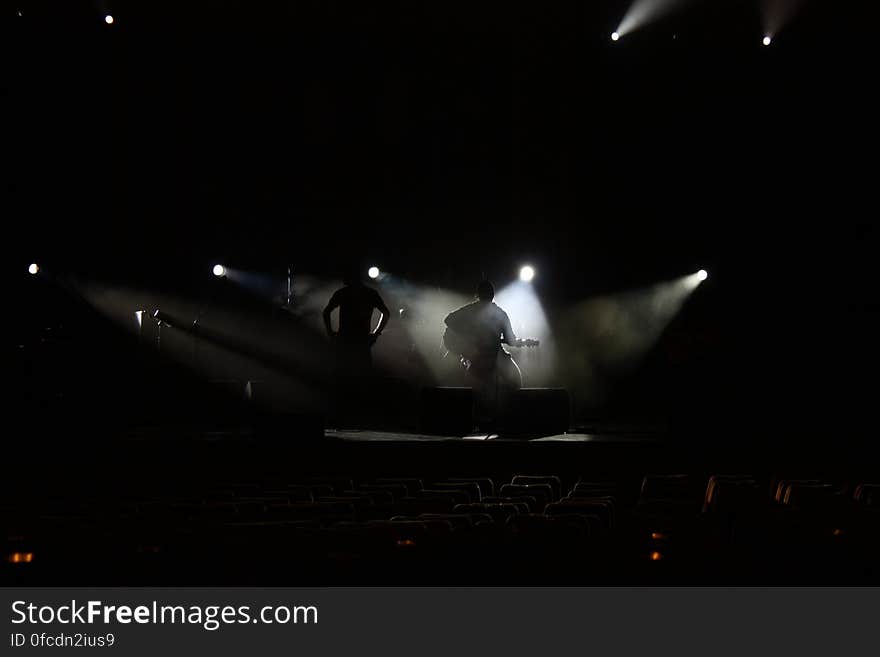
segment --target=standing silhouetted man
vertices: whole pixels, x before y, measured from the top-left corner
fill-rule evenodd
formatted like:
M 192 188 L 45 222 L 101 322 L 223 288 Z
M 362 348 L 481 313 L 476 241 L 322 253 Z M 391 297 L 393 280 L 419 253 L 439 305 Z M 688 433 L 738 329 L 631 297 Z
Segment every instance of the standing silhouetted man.
M 359 275 L 352 272 L 346 275 L 344 279 L 345 286 L 334 293 L 323 311 L 323 319 L 327 333 L 331 338 L 335 338 L 339 346 L 342 363 L 342 370 L 351 374 L 363 374 L 369 372 L 372 364 L 371 348 L 390 320 L 390 311 L 377 291 L 364 285 Z M 332 311 L 339 309 L 338 330 L 333 332 L 331 320 Z M 372 330 L 372 318 L 374 310 L 379 310 L 380 316 L 376 329 Z

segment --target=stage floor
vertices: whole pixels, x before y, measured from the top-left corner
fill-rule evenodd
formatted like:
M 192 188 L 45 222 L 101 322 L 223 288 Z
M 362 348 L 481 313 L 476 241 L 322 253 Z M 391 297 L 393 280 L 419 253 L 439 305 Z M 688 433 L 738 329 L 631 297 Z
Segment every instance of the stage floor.
M 474 434 L 466 436 L 443 436 L 415 433 L 368 430 L 327 430 L 325 434 L 327 438 L 350 442 L 431 442 L 494 441 L 532 442 L 601 443 L 621 443 L 654 444 L 662 442 L 660 435 L 644 433 L 580 433 L 576 432 L 528 438 L 510 438 L 496 434 Z

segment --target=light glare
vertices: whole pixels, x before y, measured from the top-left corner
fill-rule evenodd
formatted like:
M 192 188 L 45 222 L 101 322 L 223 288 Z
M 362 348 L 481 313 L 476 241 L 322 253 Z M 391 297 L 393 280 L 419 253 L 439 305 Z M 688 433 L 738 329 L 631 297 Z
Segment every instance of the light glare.
M 373 266 L 369 268 L 368 272 L 368 276 L 372 279 L 376 279 L 380 276 L 380 271 L 378 267 L 374 266 Z
M 529 282 L 534 279 L 535 272 L 534 268 L 528 265 L 521 267 L 520 274 L 520 280 L 525 282 Z
M 615 31 L 615 32 L 612 33 L 611 36 L 612 41 L 618 41 L 620 37 L 619 33 Z
M 106 24 L 110 25 L 114 23 L 114 18 L 113 16 L 108 14 L 104 18 Z
M 762 42 L 764 46 L 768 46 L 772 43 L 772 38 L 769 36 L 764 36 Z
M 226 270 L 224 266 L 220 264 L 216 264 L 213 268 L 213 274 L 218 277 L 222 277 L 226 274 Z
M 708 273 L 706 270 L 702 269 L 697 272 L 697 277 L 700 282 L 705 281 L 708 277 Z
M 35 275 L 39 273 L 40 269 L 39 265 L 37 263 L 33 263 L 28 266 L 28 271 L 31 275 Z

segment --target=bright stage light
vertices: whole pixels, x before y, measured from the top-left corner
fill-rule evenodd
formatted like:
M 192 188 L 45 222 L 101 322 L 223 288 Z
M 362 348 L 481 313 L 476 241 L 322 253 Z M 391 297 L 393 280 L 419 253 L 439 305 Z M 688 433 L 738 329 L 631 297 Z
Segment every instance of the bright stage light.
M 373 266 L 369 268 L 368 272 L 368 276 L 372 279 L 376 279 L 380 276 L 380 271 L 378 267 L 374 266 Z
M 218 277 L 222 277 L 226 275 L 226 270 L 224 266 L 220 264 L 216 264 L 212 270 L 213 274 Z
M 611 35 L 611 40 L 616 42 L 617 41 L 618 41 L 620 37 L 619 33 L 615 31 Z
M 700 282 L 705 281 L 708 277 L 708 273 L 706 270 L 702 269 L 697 272 L 697 278 Z
M 533 267 L 526 265 L 521 268 L 519 276 L 521 280 L 525 282 L 529 282 L 533 279 L 535 275 L 535 271 Z
M 33 263 L 28 266 L 28 271 L 31 275 L 35 275 L 39 273 L 40 269 L 39 265 L 37 263 Z
M 615 31 L 616 35 L 621 38 L 673 14 L 681 9 L 683 5 L 687 4 L 688 0 L 632 0 L 623 17 L 617 25 Z M 769 31 L 765 29 L 765 33 Z
M 759 3 L 761 16 L 761 27 L 763 35 L 762 43 L 765 47 L 770 46 L 778 34 L 790 24 L 804 4 L 802 0 L 774 0 Z
M 114 20 L 113 16 L 108 14 L 104 18 L 105 23 L 109 25 L 113 24 Z

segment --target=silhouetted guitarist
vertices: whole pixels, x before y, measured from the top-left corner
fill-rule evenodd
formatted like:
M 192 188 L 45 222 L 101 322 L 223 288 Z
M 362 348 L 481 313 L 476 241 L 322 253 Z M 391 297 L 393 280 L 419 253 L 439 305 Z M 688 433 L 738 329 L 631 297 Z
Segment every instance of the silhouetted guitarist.
M 475 389 L 481 396 L 495 400 L 500 392 L 522 388 L 522 375 L 511 355 L 503 348 L 503 344 L 519 347 L 536 345 L 537 341 L 517 339 L 507 313 L 494 303 L 494 286 L 484 279 L 477 287 L 477 300 L 449 314 L 445 320 L 447 328 L 444 338 L 444 346 L 452 353 L 456 354 L 465 367 Z

